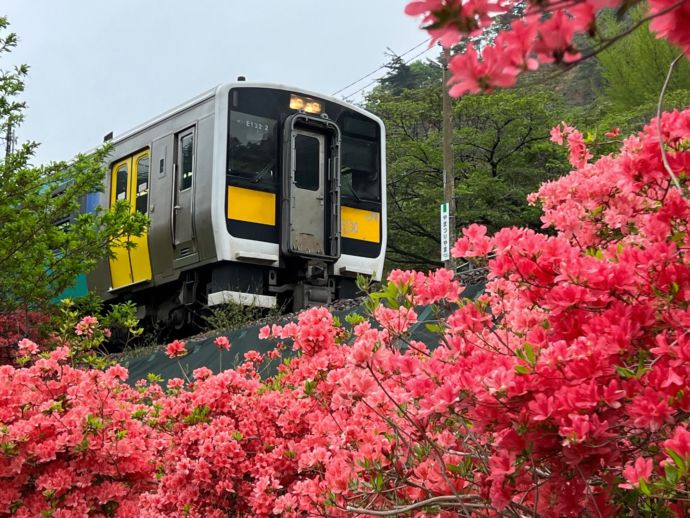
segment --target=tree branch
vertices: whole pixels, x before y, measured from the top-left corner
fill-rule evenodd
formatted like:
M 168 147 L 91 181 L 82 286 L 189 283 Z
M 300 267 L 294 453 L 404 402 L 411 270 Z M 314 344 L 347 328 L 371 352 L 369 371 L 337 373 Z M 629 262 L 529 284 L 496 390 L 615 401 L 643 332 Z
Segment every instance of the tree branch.
M 461 495 L 457 497 L 453 496 L 443 496 L 433 497 L 410 505 L 397 507 L 387 510 L 374 510 L 349 506 L 345 509 L 349 512 L 374 516 L 388 516 L 405 513 L 423 507 L 435 505 L 444 506 L 451 506 L 455 507 L 459 506 L 474 509 L 491 509 L 486 504 L 465 502 L 458 502 L 459 498 L 463 500 L 476 500 L 479 498 L 474 495 Z
M 661 124 L 661 113 L 664 96 L 675 66 L 677 63 L 685 54 L 681 53 L 671 63 L 663 86 L 661 90 L 657 107 L 657 126 L 659 143 L 663 165 L 668 173 L 675 187 L 679 190 L 681 190 L 681 186 L 668 161 L 663 138 Z

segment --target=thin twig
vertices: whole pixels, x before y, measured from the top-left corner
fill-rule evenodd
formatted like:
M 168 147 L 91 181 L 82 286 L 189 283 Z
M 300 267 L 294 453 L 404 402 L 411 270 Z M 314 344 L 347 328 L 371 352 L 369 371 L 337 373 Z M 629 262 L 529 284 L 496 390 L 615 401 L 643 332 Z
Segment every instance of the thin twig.
M 580 467 L 576 465 L 576 468 L 585 485 L 585 491 L 592 504 L 592 505 L 598 516 L 598 518 L 604 518 L 600 510 L 592 492 L 589 482 L 586 478 Z
M 179 360 L 179 358 L 176 359 L 176 360 L 183 376 L 187 383 L 190 384 L 191 382 L 186 371 L 183 367 Z
M 681 190 L 681 186 L 668 161 L 666 151 L 664 148 L 664 144 L 661 125 L 661 113 L 664 96 L 672 75 L 674 68 L 677 63 L 685 54 L 681 53 L 671 62 L 665 81 L 661 90 L 657 107 L 657 124 L 659 143 L 663 165 L 669 174 L 674 185 L 679 190 Z
M 437 496 L 405 506 L 397 507 L 387 510 L 376 510 L 347 506 L 346 510 L 349 512 L 374 516 L 389 516 L 408 512 L 419 508 L 433 505 L 446 506 L 457 506 L 458 504 L 472 508 L 484 509 L 489 508 L 484 504 L 458 503 L 458 497 L 454 496 Z M 479 498 L 474 495 L 465 495 L 461 496 L 462 500 L 478 500 Z

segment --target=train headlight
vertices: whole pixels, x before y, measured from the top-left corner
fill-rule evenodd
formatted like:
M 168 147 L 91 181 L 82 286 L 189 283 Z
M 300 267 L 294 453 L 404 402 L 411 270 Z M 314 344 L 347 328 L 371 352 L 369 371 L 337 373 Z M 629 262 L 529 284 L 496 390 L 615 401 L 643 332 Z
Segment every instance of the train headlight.
M 289 108 L 295 110 L 302 110 L 306 112 L 306 113 L 319 114 L 322 112 L 322 106 L 321 102 L 316 101 L 312 99 L 305 97 L 301 97 L 295 94 L 291 94 Z
M 318 101 L 309 100 L 308 102 L 307 100 L 304 110 L 308 113 L 317 114 L 321 113 L 322 109 L 321 107 L 321 103 L 317 102 Z
M 290 106 L 289 104 L 290 109 L 298 110 L 302 110 L 304 109 L 305 101 L 304 99 L 293 94 L 292 93 L 290 100 Z

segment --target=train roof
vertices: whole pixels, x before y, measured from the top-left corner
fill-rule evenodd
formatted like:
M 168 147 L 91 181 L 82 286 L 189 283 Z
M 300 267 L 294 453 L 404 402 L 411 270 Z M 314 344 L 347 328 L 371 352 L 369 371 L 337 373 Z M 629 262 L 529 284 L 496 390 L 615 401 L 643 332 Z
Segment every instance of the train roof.
M 374 119 L 382 125 L 382 121 L 375 115 L 359 107 L 335 97 L 304 89 L 278 83 L 257 82 L 237 81 L 239 82 L 222 83 L 165 112 L 114 137 L 111 142 L 116 144 L 148 128 L 187 110 L 203 103 L 208 100 L 215 98 L 218 94 L 229 91 L 232 88 L 245 88 L 249 87 L 260 88 L 270 88 L 296 92 L 346 106 L 369 117 Z

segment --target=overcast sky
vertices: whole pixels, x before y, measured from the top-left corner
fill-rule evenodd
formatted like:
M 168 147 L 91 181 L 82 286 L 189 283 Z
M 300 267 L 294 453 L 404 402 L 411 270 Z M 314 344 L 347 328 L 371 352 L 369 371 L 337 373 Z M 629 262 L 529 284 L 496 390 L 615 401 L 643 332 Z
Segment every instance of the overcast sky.
M 7 16 L 21 43 L 10 57 L 2 56 L 1 69 L 20 62 L 31 66 L 23 98 L 28 104 L 26 120 L 18 134 L 20 141 L 31 139 L 41 143 L 35 163 L 66 159 L 100 144 L 104 135 L 113 130 L 117 135 L 218 84 L 234 80 L 240 74 L 251 80 L 285 83 L 330 95 L 386 63 L 388 47 L 399 55 L 411 50 L 404 58 L 411 58 L 427 49 L 424 32 L 418 29 L 418 22 L 403 13 L 405 0 L 113 0 L 104 3 L 93 0 L 3 0 L 1 13 Z M 386 72 L 382 70 L 339 95 L 348 95 Z M 433 49 L 422 56 L 433 57 Z

